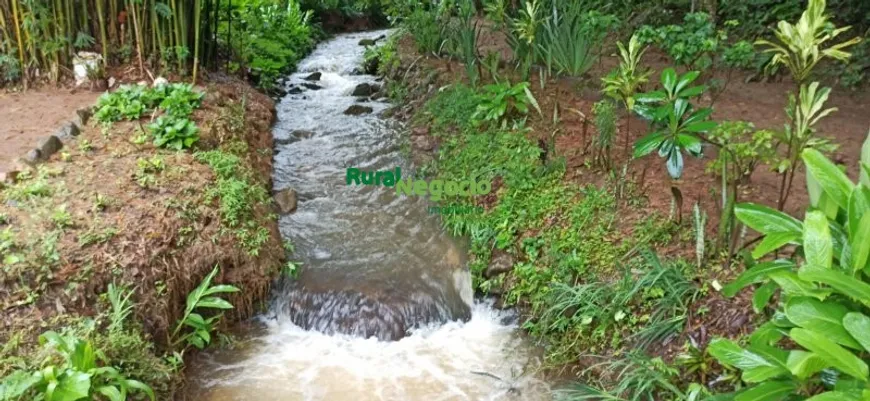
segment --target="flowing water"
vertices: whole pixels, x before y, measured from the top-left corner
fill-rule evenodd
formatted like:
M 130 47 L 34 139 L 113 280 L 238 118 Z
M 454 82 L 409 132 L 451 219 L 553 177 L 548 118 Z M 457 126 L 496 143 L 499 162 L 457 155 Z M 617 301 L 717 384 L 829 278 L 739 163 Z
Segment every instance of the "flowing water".
M 275 189 L 294 188 L 299 196 L 298 211 L 280 218 L 281 235 L 295 245 L 294 258 L 302 263 L 299 279 L 278 285 L 269 313 L 257 319 L 232 350 L 211 351 L 194 364 L 191 375 L 194 399 L 203 400 L 546 400 L 549 388 L 533 375 L 539 359 L 522 337 L 511 313 L 494 309 L 486 301 L 474 300 L 463 246 L 443 232 L 437 216 L 427 214 L 427 199 L 395 195 L 395 189 L 375 186 L 350 186 L 345 183 L 346 168 L 353 167 L 368 171 L 401 168 L 403 177 L 410 177 L 413 169 L 401 152 L 402 125 L 378 115 L 390 104 L 350 96 L 359 83 L 375 83 L 376 77 L 353 74 L 361 62 L 364 48 L 358 45 L 359 39 L 379 37 L 387 32 L 368 32 L 341 36 L 320 45 L 288 80 L 289 94 L 280 102 L 274 134 L 276 140 L 274 181 Z M 372 113 L 353 117 L 342 113 L 354 103 L 374 109 Z M 304 80 L 312 72 L 322 72 L 319 82 Z

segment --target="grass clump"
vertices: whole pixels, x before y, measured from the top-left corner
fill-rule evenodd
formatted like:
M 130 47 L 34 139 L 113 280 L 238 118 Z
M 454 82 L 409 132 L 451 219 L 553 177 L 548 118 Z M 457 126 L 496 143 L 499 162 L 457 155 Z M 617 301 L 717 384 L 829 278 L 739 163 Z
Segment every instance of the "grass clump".
M 269 194 L 259 182 L 255 179 L 251 170 L 244 165 L 240 157 L 235 154 L 219 149 L 195 154 L 197 160 L 210 166 L 217 177 L 217 181 L 206 190 L 206 197 L 210 200 L 219 199 L 220 204 L 219 208 L 223 227 L 232 232 L 249 254 L 257 255 L 261 246 L 269 239 L 269 231 L 256 222 L 254 212 L 256 206 L 269 203 Z

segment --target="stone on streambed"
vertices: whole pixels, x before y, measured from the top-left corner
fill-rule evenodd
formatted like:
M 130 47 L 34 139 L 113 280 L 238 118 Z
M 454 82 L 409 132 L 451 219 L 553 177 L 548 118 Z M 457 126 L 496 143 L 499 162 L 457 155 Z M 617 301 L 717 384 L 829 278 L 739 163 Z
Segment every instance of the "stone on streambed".
M 303 84 L 301 85 L 310 90 L 318 90 L 322 89 L 322 86 L 310 83 L 301 83 Z
M 349 115 L 356 116 L 364 114 L 369 114 L 373 112 L 373 108 L 368 106 L 364 106 L 355 104 L 351 106 L 343 112 L 345 115 Z
M 304 79 L 308 81 L 318 81 L 321 79 L 322 73 L 320 72 L 314 72 L 305 77 Z
M 365 97 L 370 96 L 379 91 L 381 89 L 378 85 L 366 83 L 361 84 L 357 85 L 351 94 L 351 96 L 360 97 Z
M 280 214 L 287 214 L 292 213 L 296 210 L 297 206 L 297 195 L 295 190 L 289 188 L 281 190 L 274 194 L 274 198 L 277 205 Z

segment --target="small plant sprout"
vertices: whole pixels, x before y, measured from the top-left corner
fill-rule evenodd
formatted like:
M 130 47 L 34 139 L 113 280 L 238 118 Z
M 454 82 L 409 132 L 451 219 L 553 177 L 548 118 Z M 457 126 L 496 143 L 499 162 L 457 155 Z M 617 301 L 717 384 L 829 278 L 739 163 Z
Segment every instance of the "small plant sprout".
M 67 205 L 61 205 L 52 212 L 50 219 L 56 228 L 61 229 L 69 228 L 73 226 L 73 218 L 71 214 L 67 211 Z
M 197 311 L 205 309 L 227 310 L 233 308 L 232 304 L 221 298 L 219 294 L 231 293 L 240 291 L 237 287 L 230 285 L 212 285 L 212 281 L 219 271 L 217 265 L 203 280 L 198 287 L 187 296 L 186 308 L 182 317 L 177 324 L 172 334 L 172 344 L 176 346 L 183 344 L 201 349 L 211 342 L 211 334 L 214 330 L 215 326 L 223 315 L 219 314 L 206 318 Z

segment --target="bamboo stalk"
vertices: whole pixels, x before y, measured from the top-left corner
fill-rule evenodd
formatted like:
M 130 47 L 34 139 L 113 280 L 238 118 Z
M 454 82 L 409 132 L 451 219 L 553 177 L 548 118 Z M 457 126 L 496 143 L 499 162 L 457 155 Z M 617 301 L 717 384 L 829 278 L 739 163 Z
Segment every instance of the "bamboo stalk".
M 95 0 L 99 27 L 103 61 L 105 66 L 108 62 L 108 48 L 106 32 L 106 27 L 104 14 L 103 7 L 103 0 Z
M 199 58 L 200 38 L 201 14 L 201 0 L 195 0 L 194 5 L 195 9 L 194 14 L 194 41 L 194 56 L 193 71 L 192 73 L 193 77 L 192 82 L 195 86 L 196 82 L 198 69 Z
M 21 24 L 19 20 L 18 14 L 19 12 L 17 4 L 18 4 L 18 0 L 10 0 L 12 4 L 12 10 L 13 20 L 15 25 L 17 42 L 19 54 L 19 59 L 20 67 L 22 70 L 22 76 L 24 79 L 25 88 L 27 87 L 27 83 L 25 70 L 26 66 L 25 59 L 23 43 L 21 31 Z

